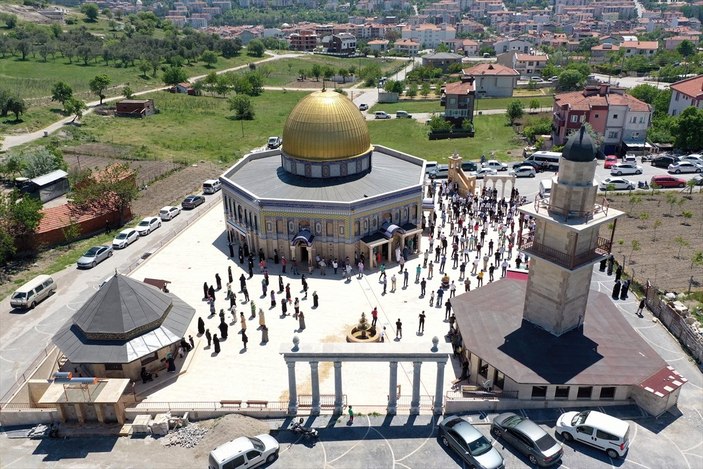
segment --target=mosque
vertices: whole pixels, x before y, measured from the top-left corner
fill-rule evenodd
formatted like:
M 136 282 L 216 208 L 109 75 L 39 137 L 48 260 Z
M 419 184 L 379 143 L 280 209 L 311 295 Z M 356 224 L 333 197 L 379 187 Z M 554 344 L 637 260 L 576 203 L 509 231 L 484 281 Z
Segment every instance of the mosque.
M 302 265 L 312 265 L 316 257 L 344 260 L 364 256 L 366 267 L 374 267 L 378 261 L 396 261 L 399 254 L 407 255 L 419 250 L 421 237 L 423 184 L 425 177 L 425 163 L 423 159 L 371 143 L 366 121 L 352 101 L 342 94 L 324 89 L 305 96 L 295 107 L 284 124 L 282 148 L 248 154 L 220 176 L 228 238 L 252 251 L 262 250 L 268 259 L 277 254 Z

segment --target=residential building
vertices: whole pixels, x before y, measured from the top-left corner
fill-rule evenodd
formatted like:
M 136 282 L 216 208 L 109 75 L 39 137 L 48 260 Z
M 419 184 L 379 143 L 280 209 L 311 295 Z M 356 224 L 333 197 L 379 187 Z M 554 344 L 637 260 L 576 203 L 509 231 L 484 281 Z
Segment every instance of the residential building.
M 490 64 L 482 63 L 463 70 L 464 75 L 473 77 L 475 93 L 478 98 L 485 97 L 511 97 L 519 79 L 519 72 L 511 68 L 498 64 Z
M 686 108 L 692 106 L 703 110 L 703 75 L 690 78 L 675 83 L 671 85 L 672 94 L 670 100 L 668 114 L 672 116 L 680 115 Z
M 528 42 L 523 40 L 513 39 L 503 39 L 495 42 L 493 46 L 496 54 L 497 55 L 509 52 L 516 52 L 529 53 L 532 46 L 532 44 Z
M 420 48 L 420 43 L 417 42 L 410 39 L 400 39 L 394 42 L 394 48 L 398 53 L 403 54 L 410 56 L 413 56 L 417 54 Z
M 422 56 L 422 65 L 436 68 L 440 68 L 443 72 L 447 72 L 449 68 L 452 64 L 457 64 L 460 66 L 462 62 L 462 55 L 445 52 L 441 52 L 439 53 L 429 54 Z
M 696 34 L 692 34 L 690 35 L 681 35 L 670 37 L 665 39 L 665 44 L 664 46 L 666 50 L 675 50 L 683 41 L 687 40 L 693 43 L 694 45 L 698 43 L 700 36 Z
M 544 69 L 549 59 L 548 55 L 544 54 L 540 55 L 534 54 L 528 54 L 512 52 L 508 52 L 497 56 L 497 63 L 514 69 L 523 77 L 528 77 L 536 75 L 541 75 L 542 70 Z
M 612 53 L 616 53 L 620 50 L 620 46 L 614 44 L 608 43 L 604 43 L 591 47 L 591 63 L 596 64 L 601 64 L 607 62 L 610 57 Z
M 289 42 L 289 46 L 291 50 L 306 51 L 313 51 L 317 45 L 317 41 L 318 37 L 314 31 L 310 30 L 301 30 L 297 33 L 290 34 L 288 38 Z
M 322 43 L 326 48 L 327 52 L 338 54 L 354 54 L 356 51 L 356 37 L 349 33 L 337 33 L 323 38 Z
M 410 39 L 420 44 L 425 48 L 435 48 L 445 42 L 453 40 L 456 34 L 455 28 L 446 24 L 436 25 L 428 23 L 417 25 L 411 25 L 407 26 L 402 29 L 402 39 Z
M 625 41 L 619 46 L 623 51 L 625 56 L 628 57 L 636 55 L 653 56 L 657 52 L 658 48 L 658 41 Z
M 466 119 L 473 121 L 473 117 L 475 97 L 474 79 L 471 77 L 464 77 L 460 82 L 448 83 L 442 92 L 441 103 L 445 108 L 444 115 L 445 119 L 451 121 L 456 127 L 461 126 L 462 122 Z
M 602 151 L 607 154 L 621 153 L 631 149 L 643 148 L 646 144 L 646 134 L 651 122 L 652 110 L 651 106 L 625 93 L 623 89 L 612 88 L 607 83 L 599 86 L 588 86 L 583 91 L 579 91 L 556 94 L 554 98 L 553 119 L 553 140 L 556 145 L 563 144 L 571 133 L 579 128 L 585 123 L 589 123 L 594 130 L 603 136 L 603 145 Z

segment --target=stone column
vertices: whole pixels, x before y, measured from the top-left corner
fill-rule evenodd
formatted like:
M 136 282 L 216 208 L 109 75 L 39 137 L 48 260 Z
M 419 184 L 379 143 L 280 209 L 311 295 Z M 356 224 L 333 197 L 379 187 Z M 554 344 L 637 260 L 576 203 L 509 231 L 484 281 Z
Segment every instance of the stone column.
M 420 410 L 420 388 L 421 368 L 422 362 L 418 361 L 413 362 L 413 383 L 412 396 L 410 408 L 410 415 L 418 415 Z
M 288 370 L 289 390 L 289 394 L 288 415 L 296 415 L 298 406 L 297 399 L 297 391 L 295 369 L 295 361 L 287 361 Z
M 397 411 L 397 372 L 398 362 L 392 361 L 388 364 L 390 365 L 389 388 L 389 396 L 387 410 L 388 415 L 395 415 Z
M 335 388 L 335 394 L 334 409 L 335 413 L 341 414 L 343 411 L 342 379 L 342 361 L 335 361 L 334 364 Z
M 321 410 L 320 401 L 319 379 L 318 370 L 318 362 L 312 361 L 314 362 L 310 362 L 311 374 L 312 401 L 311 406 L 311 415 L 319 415 Z
M 437 362 L 437 372 L 436 383 L 435 396 L 433 410 L 434 414 L 442 414 L 443 402 L 443 395 L 444 373 L 446 362 Z

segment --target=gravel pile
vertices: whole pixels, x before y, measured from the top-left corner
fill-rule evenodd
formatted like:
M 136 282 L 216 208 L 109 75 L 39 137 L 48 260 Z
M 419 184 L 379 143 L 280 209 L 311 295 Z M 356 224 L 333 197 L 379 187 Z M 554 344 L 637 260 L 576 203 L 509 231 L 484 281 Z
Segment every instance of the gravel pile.
M 196 451 L 196 456 L 206 456 L 210 451 L 224 443 L 233 440 L 242 436 L 255 436 L 261 434 L 268 434 L 270 429 L 266 423 L 250 417 L 238 414 L 229 414 L 219 418 L 202 421 L 197 424 L 202 428 L 207 430 L 207 433 L 197 446 Z
M 171 432 L 159 441 L 165 446 L 178 446 L 186 448 L 193 448 L 205 437 L 208 432 L 208 428 L 203 428 L 197 424 L 190 424 Z

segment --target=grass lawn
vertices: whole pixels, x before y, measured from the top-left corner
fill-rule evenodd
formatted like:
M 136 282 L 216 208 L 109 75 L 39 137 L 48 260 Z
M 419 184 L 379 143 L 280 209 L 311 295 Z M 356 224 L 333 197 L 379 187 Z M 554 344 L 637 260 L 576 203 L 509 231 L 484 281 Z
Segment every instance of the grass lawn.
M 446 163 L 448 158 L 456 151 L 463 157 L 474 160 L 479 159 L 483 153 L 488 159 L 493 151 L 496 159 L 507 160 L 516 159 L 521 153 L 521 144 L 512 128 L 506 125 L 506 118 L 502 115 L 490 115 L 486 116 L 476 116 L 474 120 L 476 136 L 472 138 L 430 141 L 427 136 L 428 126 L 421 124 L 414 120 L 408 119 L 395 119 L 379 121 L 369 121 L 369 128 L 372 142 L 393 148 L 426 159 Z
M 144 98 L 153 98 L 160 113 L 143 119 L 105 117 L 92 114 L 84 118 L 83 124 L 76 133 L 80 140 L 91 140 L 130 147 L 150 159 L 176 160 L 192 163 L 202 160 L 230 162 L 242 156 L 254 148 L 264 146 L 268 136 L 281 135 L 286 118 L 297 102 L 305 96 L 305 92 L 285 92 L 265 91 L 262 95 L 252 99 L 255 111 L 255 119 L 251 121 L 237 121 L 232 119 L 227 99 L 202 96 L 198 97 L 160 92 L 149 94 Z
M 541 96 L 539 95 L 546 96 L 552 96 L 554 93 L 554 87 L 548 87 L 546 88 L 538 88 L 534 89 L 524 88 L 518 88 L 514 89 L 513 94 L 514 97 L 522 97 Z
M 265 81 L 265 86 L 289 86 L 294 87 L 299 76 L 299 70 L 304 69 L 309 73 L 314 64 L 318 64 L 322 67 L 329 66 L 336 72 L 341 68 L 348 68 L 352 66 L 356 67 L 356 73 L 365 67 L 372 63 L 378 63 L 383 73 L 388 74 L 400 69 L 408 63 L 404 61 L 390 60 L 386 61 L 373 58 L 340 58 L 322 55 L 306 54 L 299 58 L 283 59 L 269 62 L 261 66 L 263 69 L 267 70 Z M 353 83 L 356 78 L 351 76 L 347 79 L 347 83 Z M 322 77 L 320 77 L 320 88 L 321 86 Z M 309 76 L 308 80 L 315 80 Z
M 56 108 L 48 106 L 36 107 L 29 113 L 21 115 L 19 121 L 15 121 L 14 114 L 9 114 L 8 117 L 0 119 L 0 134 L 12 134 L 29 132 L 44 128 L 56 121 L 65 117 L 60 111 L 60 105 Z
M 526 111 L 529 111 L 529 105 L 532 100 L 536 100 L 540 103 L 540 107 L 545 107 L 552 106 L 553 102 L 553 98 L 550 96 L 544 96 L 536 97 L 521 97 L 499 98 L 482 98 L 476 100 L 476 110 L 506 109 L 509 103 L 515 100 L 518 100 L 522 102 Z

